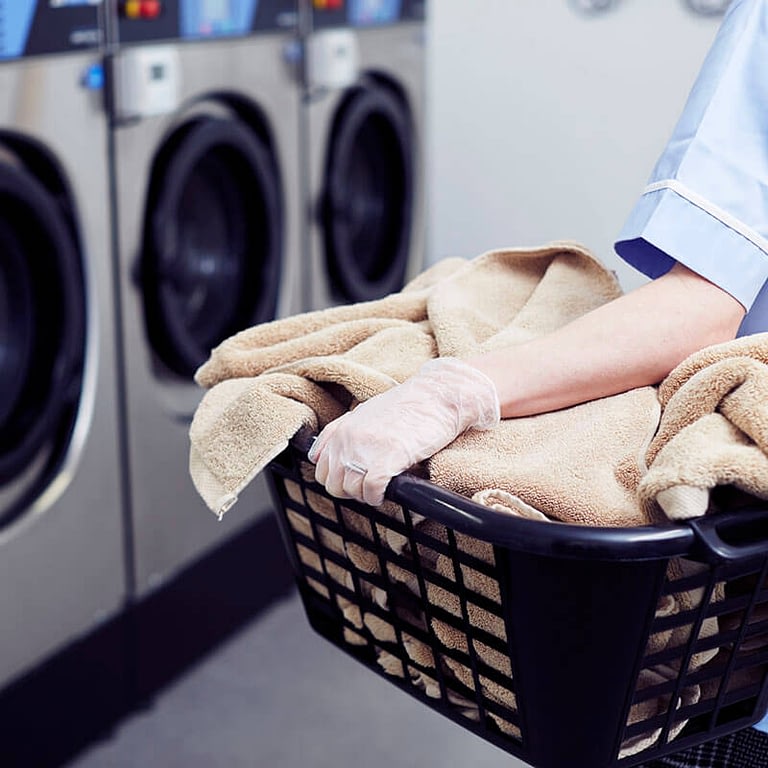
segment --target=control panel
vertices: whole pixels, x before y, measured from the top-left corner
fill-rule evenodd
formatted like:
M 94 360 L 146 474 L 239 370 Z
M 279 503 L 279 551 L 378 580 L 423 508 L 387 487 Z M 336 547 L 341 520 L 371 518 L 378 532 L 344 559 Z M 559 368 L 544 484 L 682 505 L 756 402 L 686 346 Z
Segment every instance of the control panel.
M 312 29 L 325 29 L 337 27 L 352 27 L 359 28 L 388 25 L 411 21 L 423 21 L 426 16 L 426 0 L 311 0 L 312 8 Z
M 59 53 L 75 50 L 98 48 L 102 41 L 101 22 L 101 0 L 0 0 L 0 60 L 8 60 L 43 54 Z
M 199 40 L 210 38 L 241 37 L 259 33 L 295 29 L 297 25 L 297 0 L 117 0 L 116 42 L 121 44 L 157 41 Z

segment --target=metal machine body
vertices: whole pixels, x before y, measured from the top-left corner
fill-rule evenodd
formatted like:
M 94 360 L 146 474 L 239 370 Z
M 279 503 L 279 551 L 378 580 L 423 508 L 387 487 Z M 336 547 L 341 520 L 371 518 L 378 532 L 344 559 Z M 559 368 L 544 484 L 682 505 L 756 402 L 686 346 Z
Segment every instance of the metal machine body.
M 0 687 L 7 685 L 73 639 L 80 637 L 123 608 L 126 592 L 112 298 L 114 289 L 108 204 L 107 119 L 103 108 L 100 3 L 89 0 L 55 3 L 48 0 L 0 0 L 0 624 Z
M 191 483 L 188 466 L 190 421 L 203 393 L 193 380 L 194 371 L 221 340 L 246 327 L 299 311 L 298 184 L 299 84 L 287 54 L 297 35 L 294 0 L 241 0 L 237 2 L 166 0 L 147 4 L 114 3 L 109 21 L 108 68 L 111 79 L 115 240 L 119 273 L 126 444 L 135 594 L 141 598 L 254 520 L 254 514 L 271 507 L 265 485 L 258 477 L 220 525 L 206 508 Z
M 309 271 L 305 304 L 312 309 L 379 298 L 398 289 L 423 268 L 425 241 L 424 178 L 425 104 L 425 27 L 426 3 L 422 0 L 305 0 L 302 9 L 304 96 L 302 116 L 305 146 L 305 209 L 308 219 L 305 233 L 305 250 Z

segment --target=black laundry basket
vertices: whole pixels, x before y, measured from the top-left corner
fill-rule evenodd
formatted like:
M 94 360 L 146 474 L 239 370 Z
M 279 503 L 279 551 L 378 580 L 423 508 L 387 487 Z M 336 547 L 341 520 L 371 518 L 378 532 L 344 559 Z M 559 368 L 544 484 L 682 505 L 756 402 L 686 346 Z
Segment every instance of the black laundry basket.
M 410 474 L 393 479 L 382 508 L 332 498 L 314 480 L 314 468 L 305 457 L 306 440 L 298 439 L 271 464 L 268 471 L 283 535 L 309 622 L 318 633 L 402 689 L 479 736 L 537 768 L 602 768 L 637 765 L 754 724 L 768 707 L 768 508 L 751 507 L 674 525 L 633 528 L 594 528 L 516 518 L 489 509 Z

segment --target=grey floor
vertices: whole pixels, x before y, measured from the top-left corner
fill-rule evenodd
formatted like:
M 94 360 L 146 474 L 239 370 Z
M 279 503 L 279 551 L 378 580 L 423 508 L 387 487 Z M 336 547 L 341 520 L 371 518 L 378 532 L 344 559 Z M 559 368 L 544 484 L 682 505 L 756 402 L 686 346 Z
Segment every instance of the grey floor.
M 523 768 L 524 764 L 430 710 L 375 675 L 315 634 L 307 623 L 298 597 L 292 596 L 279 602 L 155 699 L 151 707 L 123 722 L 108 741 L 96 744 L 69 764 L 68 768 L 262 768 Z

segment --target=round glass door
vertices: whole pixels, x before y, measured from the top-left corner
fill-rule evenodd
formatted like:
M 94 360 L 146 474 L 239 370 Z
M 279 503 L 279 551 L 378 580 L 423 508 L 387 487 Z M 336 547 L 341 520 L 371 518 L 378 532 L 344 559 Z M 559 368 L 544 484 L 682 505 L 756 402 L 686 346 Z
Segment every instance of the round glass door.
M 210 117 L 191 121 L 180 128 L 164 146 L 155 163 L 146 216 L 143 264 L 143 282 L 147 327 L 152 346 L 166 368 L 183 377 L 191 377 L 216 345 L 237 331 L 275 318 L 281 276 L 282 230 L 281 183 L 271 151 L 252 130 L 235 120 Z
M 2 162 L 0 166 L 0 524 L 6 524 L 19 515 L 46 486 L 65 454 L 76 417 L 81 391 L 86 341 L 85 294 L 82 266 L 72 231 L 58 202 L 40 182 L 18 165 Z
M 414 165 L 410 121 L 405 105 L 385 87 L 372 83 L 354 90 L 340 109 L 334 122 L 326 169 L 326 185 L 322 210 L 322 222 L 326 260 L 334 292 L 341 299 L 352 302 L 376 299 L 402 288 L 406 277 L 411 239 Z

